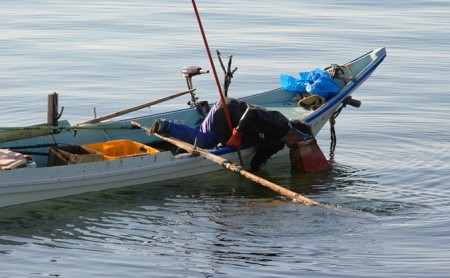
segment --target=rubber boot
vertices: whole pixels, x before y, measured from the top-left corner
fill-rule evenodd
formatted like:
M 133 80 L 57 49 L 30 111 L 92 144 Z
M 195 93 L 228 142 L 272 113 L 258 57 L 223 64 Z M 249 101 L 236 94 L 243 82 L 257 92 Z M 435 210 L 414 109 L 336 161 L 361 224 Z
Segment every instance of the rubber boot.
M 298 142 L 296 146 L 290 148 L 290 153 L 291 169 L 293 172 L 308 173 L 313 173 L 322 171 L 330 169 L 331 167 L 330 163 L 327 160 L 317 143 L 316 139 L 314 138 L 307 140 Z

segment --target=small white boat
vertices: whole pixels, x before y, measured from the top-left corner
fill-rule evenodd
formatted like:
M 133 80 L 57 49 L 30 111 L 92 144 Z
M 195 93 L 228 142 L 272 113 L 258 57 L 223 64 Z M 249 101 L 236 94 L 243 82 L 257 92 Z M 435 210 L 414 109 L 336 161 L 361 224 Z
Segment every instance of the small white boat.
M 48 130 L 30 127 L 18 132 L 6 130 L 0 132 L 0 149 L 9 149 L 29 156 L 32 160 L 17 169 L 0 171 L 0 207 L 8 206 L 101 190 L 148 183 L 206 173 L 220 169 L 220 166 L 200 156 L 193 156 L 187 153 L 173 154 L 173 146 L 168 146 L 157 137 L 147 135 L 143 129 L 129 129 L 131 120 L 150 127 L 156 119 L 162 118 L 181 122 L 190 126 L 197 126 L 203 118 L 195 108 L 179 110 L 120 121 L 106 121 L 98 123 L 81 125 L 77 128 L 71 127 L 67 121 L 59 122 L 57 133 Z M 350 94 L 370 76 L 386 56 L 385 48 L 378 48 L 342 66 L 342 74 L 348 81 L 336 80 L 341 88 L 337 94 L 315 110 L 302 108 L 292 100 L 299 95 L 294 92 L 278 89 L 243 98 L 249 103 L 256 104 L 281 112 L 289 118 L 303 120 L 311 124 L 314 137 L 315 137 L 330 118 L 349 98 Z M 135 153 L 101 160 L 48 167 L 51 148 L 67 146 L 80 146 L 112 141 L 125 139 L 150 147 L 154 152 Z M 230 148 L 209 151 L 229 160 L 238 162 L 236 151 Z M 246 164 L 254 152 L 253 148 L 240 150 Z M 286 148 L 275 155 L 286 155 Z M 32 131 L 37 131 L 41 134 L 28 134 Z

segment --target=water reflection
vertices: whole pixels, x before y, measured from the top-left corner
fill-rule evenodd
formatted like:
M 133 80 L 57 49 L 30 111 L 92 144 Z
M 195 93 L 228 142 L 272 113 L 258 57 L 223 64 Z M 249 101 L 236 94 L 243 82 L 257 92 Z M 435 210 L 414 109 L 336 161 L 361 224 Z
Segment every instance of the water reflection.
M 0 253 L 9 255 L 18 245 L 36 252 L 58 249 L 58 256 L 45 254 L 48 260 L 58 263 L 67 261 L 67 257 L 79 254 L 89 261 L 101 265 L 121 264 L 123 260 L 139 269 L 153 261 L 154 275 L 167 273 L 167 266 L 174 272 L 195 274 L 202 273 L 233 273 L 233 268 L 239 268 L 239 273 L 251 272 L 251 268 L 284 264 L 301 269 L 321 269 L 314 263 L 319 259 L 338 257 L 362 245 L 373 251 L 377 243 L 359 235 L 370 235 L 385 219 L 368 217 L 368 215 L 395 216 L 417 208 L 412 205 L 362 197 L 376 183 L 370 173 L 349 166 L 336 164 L 332 170 L 312 175 L 294 174 L 284 171 L 290 163 L 276 158 L 261 175 L 320 202 L 333 204 L 364 213 L 347 214 L 292 202 L 261 186 L 224 171 L 205 175 L 155 184 L 106 191 L 12 207 L 0 210 Z M 271 269 L 268 274 L 283 276 L 283 269 Z M 36 273 L 47 273 L 45 268 L 39 268 Z M 60 268 L 52 274 L 64 273 L 64 269 Z
M 31 239 L 46 238 L 54 240 L 53 244 L 57 245 L 62 240 L 79 240 L 95 242 L 110 241 L 126 242 L 135 240 L 150 243 L 159 237 L 160 232 L 148 231 L 147 227 L 187 227 L 216 228 L 225 225 L 224 219 L 239 219 L 239 223 L 251 223 L 257 226 L 261 224 L 252 220 L 251 215 L 259 215 L 267 210 L 280 210 L 280 215 L 288 212 L 302 218 L 305 213 L 316 215 L 307 221 L 312 221 L 315 216 L 330 213 L 318 208 L 312 208 L 293 202 L 266 188 L 233 174 L 222 170 L 211 174 L 148 185 L 106 191 L 6 208 L 0 209 L 0 240 L 11 241 L 11 237 Z M 284 187 L 322 203 L 376 215 L 396 215 L 417 209 L 419 205 L 400 201 L 394 201 L 369 197 L 377 186 L 377 176 L 370 172 L 335 163 L 332 170 L 314 174 L 286 173 L 289 163 L 275 157 L 266 170 L 259 173 L 262 177 L 276 182 Z M 282 219 L 278 225 L 282 226 L 287 219 Z M 133 235 L 128 234 L 131 228 Z

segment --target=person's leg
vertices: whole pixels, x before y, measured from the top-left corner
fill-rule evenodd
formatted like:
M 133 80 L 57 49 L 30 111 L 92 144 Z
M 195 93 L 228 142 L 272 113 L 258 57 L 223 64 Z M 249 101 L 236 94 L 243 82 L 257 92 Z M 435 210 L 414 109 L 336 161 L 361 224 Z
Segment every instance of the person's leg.
M 158 127 L 154 129 L 156 133 L 167 133 L 176 138 L 194 145 L 196 139 L 197 141 L 197 146 L 201 148 L 213 148 L 217 145 L 216 138 L 215 134 L 211 132 L 202 132 L 197 128 L 192 128 L 186 125 L 174 123 L 167 120 L 157 120 L 153 125 Z

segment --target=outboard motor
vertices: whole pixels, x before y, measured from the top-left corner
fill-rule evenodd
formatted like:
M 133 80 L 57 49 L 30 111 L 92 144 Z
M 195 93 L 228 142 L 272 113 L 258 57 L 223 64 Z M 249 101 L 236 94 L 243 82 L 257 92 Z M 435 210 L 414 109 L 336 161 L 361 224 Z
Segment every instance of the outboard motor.
M 204 70 L 200 67 L 196 66 L 188 66 L 190 67 L 185 67 L 182 69 L 182 73 L 185 78 L 186 78 L 188 89 L 193 89 L 192 77 L 201 74 L 209 73 L 209 70 Z M 188 105 L 190 105 L 190 107 L 195 107 L 197 104 L 197 97 L 195 97 L 195 93 L 191 91 L 191 101 L 188 102 Z

